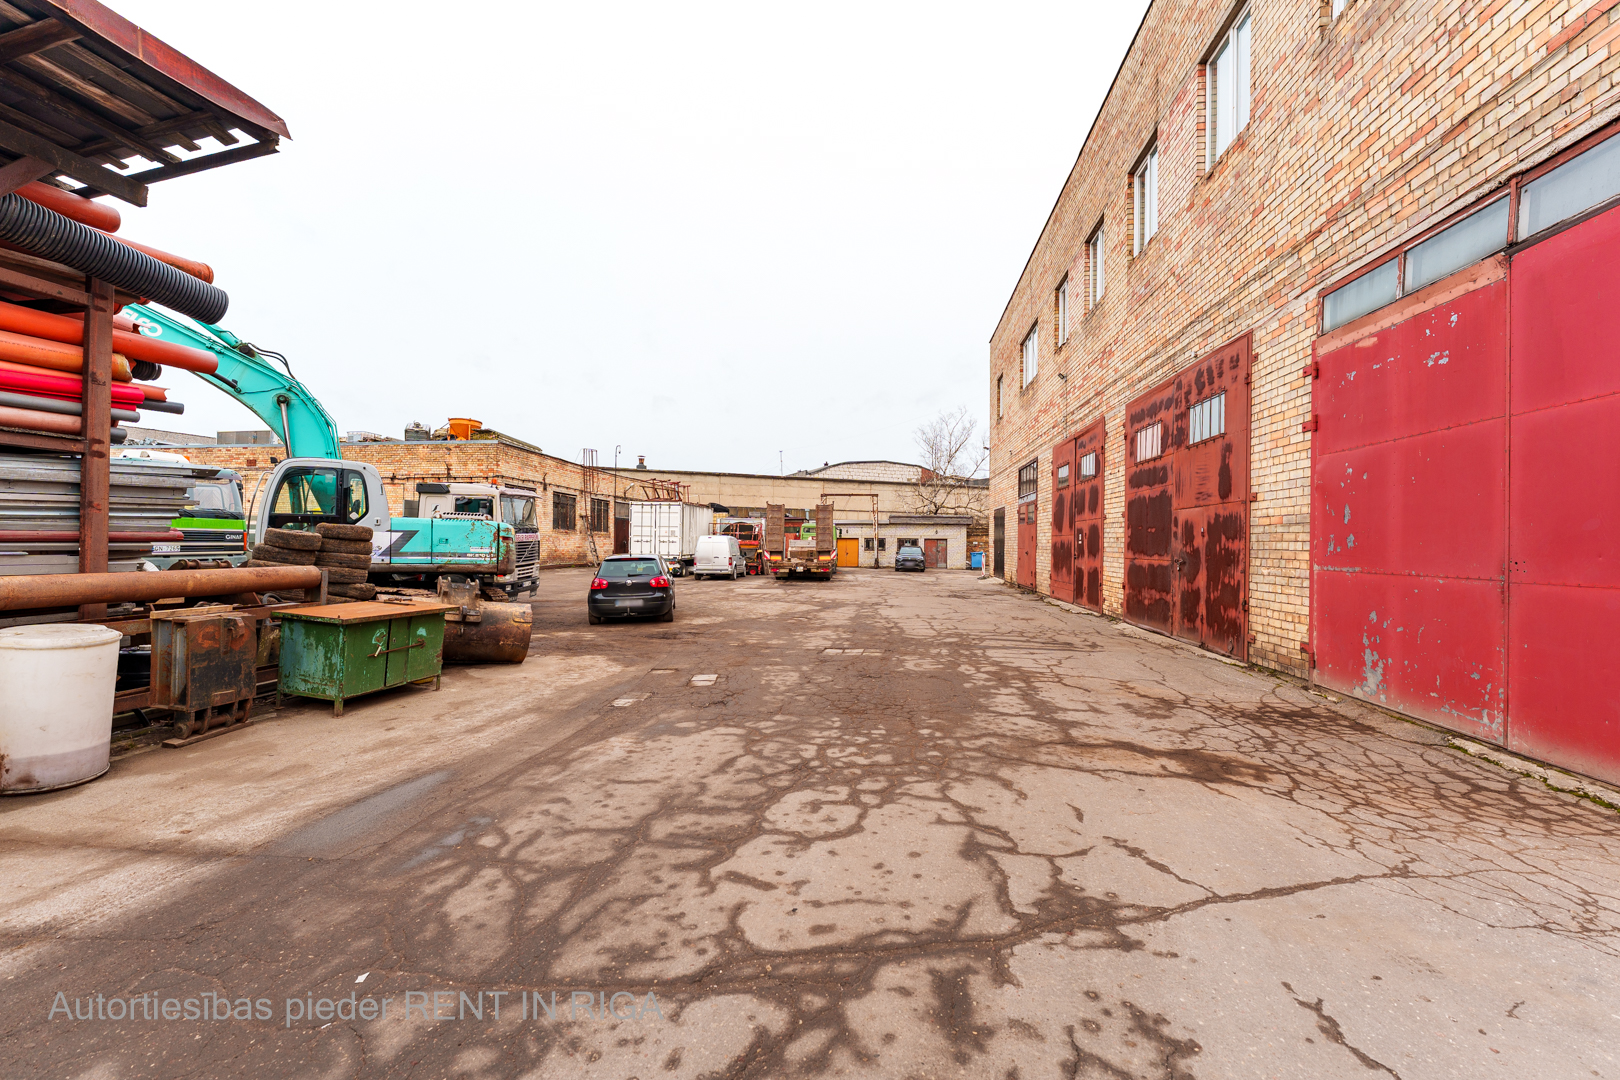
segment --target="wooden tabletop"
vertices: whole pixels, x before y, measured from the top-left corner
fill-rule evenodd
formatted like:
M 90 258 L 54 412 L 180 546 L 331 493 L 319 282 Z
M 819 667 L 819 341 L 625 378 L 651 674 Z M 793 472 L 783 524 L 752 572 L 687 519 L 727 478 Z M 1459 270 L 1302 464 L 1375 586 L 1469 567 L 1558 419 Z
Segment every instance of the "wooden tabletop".
M 367 601 L 322 605 L 316 604 L 280 609 L 273 613 L 278 617 L 333 623 L 355 623 L 446 612 L 456 606 L 433 601 L 414 600 L 406 603 Z

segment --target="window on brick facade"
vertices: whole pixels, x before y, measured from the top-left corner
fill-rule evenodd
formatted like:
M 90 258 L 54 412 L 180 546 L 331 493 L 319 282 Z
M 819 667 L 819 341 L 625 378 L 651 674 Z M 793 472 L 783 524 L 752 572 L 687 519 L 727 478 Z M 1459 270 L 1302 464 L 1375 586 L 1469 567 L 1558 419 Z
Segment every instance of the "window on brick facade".
M 1088 296 L 1090 304 L 1094 305 L 1100 301 L 1104 293 L 1105 279 L 1105 232 L 1103 224 L 1099 224 L 1087 242 L 1087 264 Z
M 1520 217 L 1518 234 L 1521 240 L 1620 194 L 1620 138 L 1612 137 L 1562 164 L 1523 186 L 1520 197 Z
M 1406 263 L 1403 278 L 1403 292 L 1411 292 L 1476 262 L 1503 248 L 1508 243 L 1509 200 L 1503 197 L 1409 249 L 1405 254 Z
M 1058 346 L 1064 345 L 1068 339 L 1069 327 L 1068 305 L 1069 299 L 1069 279 L 1066 274 L 1055 290 L 1054 303 L 1054 318 L 1056 329 L 1056 342 Z
M 1004 413 L 1004 375 L 998 375 L 996 382 L 996 416 L 998 420 L 1001 419 Z
M 1347 6 L 1349 0 L 1331 0 L 1331 19 L 1337 19 Z
M 591 498 L 590 503 L 590 531 L 597 533 L 605 533 L 610 531 L 611 502 L 607 499 Z
M 1082 456 L 1079 465 L 1079 475 L 1081 479 L 1089 479 L 1097 476 L 1097 456 L 1095 452 L 1091 452 Z
M 1037 494 L 1038 486 L 1038 459 L 1031 461 L 1019 469 L 1018 478 L 1018 496 L 1020 500 L 1033 497 Z
M 1038 370 L 1039 346 L 1038 324 L 1030 329 L 1023 342 L 1022 359 L 1023 386 L 1028 386 L 1036 376 Z
M 1134 244 L 1134 254 L 1140 254 L 1158 230 L 1158 150 L 1156 144 L 1147 153 L 1133 176 Z
M 1057 468 L 1056 487 L 1059 490 L 1068 488 L 1070 481 L 1070 466 L 1067 464 L 1062 464 Z
M 577 505 L 575 495 L 559 492 L 553 492 L 552 507 L 552 530 L 557 531 L 576 531 L 578 526 L 576 516 Z
M 1212 144 L 1211 161 L 1219 157 L 1246 126 L 1250 117 L 1251 77 L 1250 51 L 1251 17 L 1246 10 L 1238 17 L 1217 47 L 1213 57 L 1206 67 L 1206 94 L 1208 105 L 1208 123 Z
M 1324 299 L 1323 313 L 1324 329 L 1330 330 L 1349 322 L 1392 302 L 1399 296 L 1399 259 L 1392 259 L 1326 295 Z

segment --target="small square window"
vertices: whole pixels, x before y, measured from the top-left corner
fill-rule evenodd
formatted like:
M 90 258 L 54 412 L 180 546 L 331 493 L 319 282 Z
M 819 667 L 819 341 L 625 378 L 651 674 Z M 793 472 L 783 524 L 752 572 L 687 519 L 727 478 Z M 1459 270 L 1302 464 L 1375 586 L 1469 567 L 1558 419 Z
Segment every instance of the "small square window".
M 1136 434 L 1135 447 L 1135 457 L 1137 462 L 1143 462 L 1155 459 L 1162 454 L 1162 435 L 1163 427 L 1162 422 L 1156 422 L 1141 429 Z
M 1198 443 L 1225 433 L 1224 420 L 1225 393 L 1223 392 L 1192 406 L 1189 410 L 1189 428 L 1188 441 L 1189 445 Z
M 1063 464 L 1058 467 L 1057 472 L 1056 487 L 1061 490 L 1069 487 L 1070 477 L 1070 466 L 1067 464 Z
M 1097 456 L 1095 452 L 1090 452 L 1081 457 L 1079 465 L 1079 474 L 1081 479 L 1089 479 L 1097 476 Z

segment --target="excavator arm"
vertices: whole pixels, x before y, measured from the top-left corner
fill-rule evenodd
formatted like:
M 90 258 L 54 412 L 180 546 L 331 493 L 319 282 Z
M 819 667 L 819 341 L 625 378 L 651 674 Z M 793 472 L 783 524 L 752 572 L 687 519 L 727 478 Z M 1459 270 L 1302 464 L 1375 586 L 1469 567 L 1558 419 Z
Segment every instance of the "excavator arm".
M 317 399 L 289 372 L 276 367 L 265 355 L 222 328 L 202 323 L 185 322 L 142 304 L 125 307 L 143 335 L 210 352 L 218 358 L 218 372 L 211 374 L 197 376 L 247 406 L 280 437 L 288 457 L 338 459 L 342 456 L 336 425 Z

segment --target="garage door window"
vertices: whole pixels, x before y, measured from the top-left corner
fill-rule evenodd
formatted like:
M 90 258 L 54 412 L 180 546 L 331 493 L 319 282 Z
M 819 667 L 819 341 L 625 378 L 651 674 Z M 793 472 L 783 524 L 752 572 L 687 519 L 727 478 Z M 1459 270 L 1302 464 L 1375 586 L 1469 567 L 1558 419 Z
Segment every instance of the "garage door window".
M 1070 468 L 1068 464 L 1063 464 L 1058 467 L 1056 485 L 1058 489 L 1064 489 L 1069 486 L 1070 478 Z
M 1160 456 L 1162 452 L 1162 422 L 1157 422 L 1138 431 L 1136 437 L 1136 461 L 1143 462 L 1151 460 Z
M 1097 474 L 1097 456 L 1095 451 L 1082 456 L 1079 465 L 1080 479 L 1094 478 Z
M 1509 210 L 1508 199 L 1502 198 L 1410 249 L 1406 254 L 1405 291 L 1411 292 L 1482 259 L 1505 246 L 1507 242 Z
M 1038 460 L 1031 462 L 1020 468 L 1018 476 L 1018 493 L 1020 500 L 1036 496 L 1038 485 Z
M 1189 445 L 1198 443 L 1225 433 L 1225 393 L 1223 392 L 1192 406 L 1189 410 L 1189 430 L 1188 441 Z
M 1620 138 L 1612 138 L 1578 156 L 1525 186 L 1520 194 L 1519 237 L 1523 239 L 1620 194 Z

